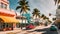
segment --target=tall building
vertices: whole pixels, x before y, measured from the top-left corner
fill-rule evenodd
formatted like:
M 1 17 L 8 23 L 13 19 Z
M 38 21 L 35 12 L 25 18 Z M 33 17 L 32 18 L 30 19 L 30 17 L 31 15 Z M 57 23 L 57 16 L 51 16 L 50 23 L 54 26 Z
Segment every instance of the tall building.
M 0 0 L 0 8 L 10 9 L 9 8 L 9 1 L 7 0 Z
M 2 30 L 6 31 L 7 30 L 14 30 L 12 29 L 16 27 L 16 23 L 20 22 L 15 18 L 16 14 L 14 10 L 10 10 L 9 5 L 9 1 L 7 0 L 0 0 L 0 32 Z

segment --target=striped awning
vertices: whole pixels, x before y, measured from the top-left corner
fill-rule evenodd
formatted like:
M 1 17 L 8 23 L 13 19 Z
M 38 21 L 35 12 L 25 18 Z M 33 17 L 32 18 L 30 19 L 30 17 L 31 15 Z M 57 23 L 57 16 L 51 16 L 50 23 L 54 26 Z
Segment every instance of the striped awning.
M 1 19 L 6 23 L 18 23 L 20 21 L 12 17 L 2 16 L 0 16 Z

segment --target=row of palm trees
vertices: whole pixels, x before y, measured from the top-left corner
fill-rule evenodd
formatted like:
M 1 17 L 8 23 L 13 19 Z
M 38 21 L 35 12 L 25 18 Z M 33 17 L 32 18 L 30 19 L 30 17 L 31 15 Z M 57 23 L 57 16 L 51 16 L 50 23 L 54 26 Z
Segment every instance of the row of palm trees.
M 29 9 L 30 11 L 29 5 L 27 0 L 21 0 L 17 3 L 19 4 L 16 8 L 16 10 L 20 9 L 20 13 L 24 13 L 25 12 L 26 14 Z M 34 16 L 38 17 L 37 16 L 42 18 L 45 19 L 49 19 L 47 20 L 51 22 L 48 17 L 47 18 L 44 14 L 40 15 L 40 11 L 36 8 L 33 9 L 33 14 L 32 12 L 33 16 Z M 22 20 L 23 22 L 23 19 Z
M 27 10 L 30 10 L 29 6 L 28 1 L 24 0 L 21 0 L 17 3 L 20 4 L 15 8 L 17 9 L 15 10 L 20 9 L 20 13 L 25 13 L 23 12 L 27 13 Z M 36 7 L 34 10 L 33 8 L 33 13 L 32 13 L 34 17 L 36 14 L 36 18 L 37 16 L 40 17 L 40 12 Z M 43 13 L 41 17 L 43 17 L 47 18 Z
M 54 0 L 55 4 L 55 5 L 60 3 L 60 0 Z
M 22 9 L 20 11 L 20 14 L 22 12 L 26 12 L 26 10 L 30 10 L 28 3 L 29 2 L 25 0 L 21 0 L 18 2 L 19 6 L 17 6 L 16 10 L 18 9 Z M 60 2 L 60 0 L 54 0 L 56 5 L 56 3 L 59 4 Z M 34 8 L 34 10 L 35 10 L 35 9 Z

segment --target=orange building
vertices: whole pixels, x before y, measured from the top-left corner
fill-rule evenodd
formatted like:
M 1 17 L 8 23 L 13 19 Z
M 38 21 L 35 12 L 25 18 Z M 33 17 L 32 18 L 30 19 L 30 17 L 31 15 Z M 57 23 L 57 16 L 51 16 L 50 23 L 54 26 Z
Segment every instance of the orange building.
M 16 19 L 15 20 L 16 14 L 14 10 L 10 10 L 9 7 L 9 1 L 7 0 L 0 0 L 0 31 L 5 30 L 3 31 L 10 30 L 14 30 L 12 29 L 16 27 L 16 23 L 20 22 Z

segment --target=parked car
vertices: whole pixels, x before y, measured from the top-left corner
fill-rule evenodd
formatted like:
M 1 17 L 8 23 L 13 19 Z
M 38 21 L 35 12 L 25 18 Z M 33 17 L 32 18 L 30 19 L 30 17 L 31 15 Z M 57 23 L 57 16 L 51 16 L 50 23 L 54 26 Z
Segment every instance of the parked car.
M 34 29 L 36 27 L 32 24 L 30 24 L 26 26 L 26 29 Z
M 57 31 L 59 29 L 54 25 L 53 24 L 50 28 L 50 31 Z

